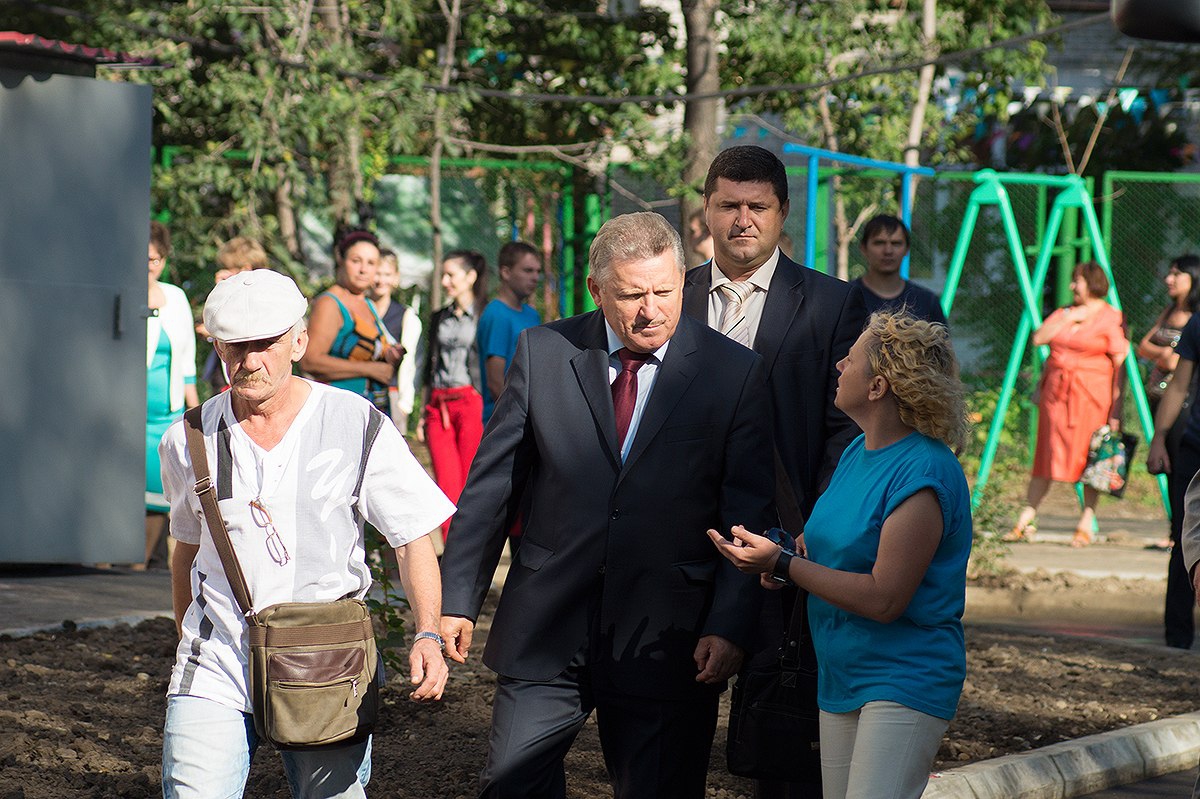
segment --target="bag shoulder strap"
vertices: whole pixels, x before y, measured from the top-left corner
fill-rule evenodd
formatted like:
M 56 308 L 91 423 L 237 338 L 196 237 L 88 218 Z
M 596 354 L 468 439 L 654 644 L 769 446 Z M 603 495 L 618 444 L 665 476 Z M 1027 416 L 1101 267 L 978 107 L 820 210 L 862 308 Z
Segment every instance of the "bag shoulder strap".
M 812 671 L 816 667 L 808 621 L 807 606 L 808 592 L 798 588 L 780 654 L 781 665 L 785 669 L 794 670 L 802 667 Z M 806 521 L 783 463 L 779 450 L 773 449 L 776 478 L 776 501 L 778 516 L 784 528 L 793 534 L 804 531 Z
M 780 651 L 780 663 L 783 670 L 795 670 L 803 668 L 813 670 L 816 666 L 808 620 L 807 607 L 808 592 L 802 589 L 796 589 L 796 596 L 791 615 Z
M 186 438 L 196 480 L 194 490 L 200 502 L 207 524 L 235 598 L 243 614 L 249 616 L 253 609 L 247 584 L 233 548 L 213 490 L 206 450 L 204 444 L 201 410 L 201 405 L 187 411 L 184 415 Z

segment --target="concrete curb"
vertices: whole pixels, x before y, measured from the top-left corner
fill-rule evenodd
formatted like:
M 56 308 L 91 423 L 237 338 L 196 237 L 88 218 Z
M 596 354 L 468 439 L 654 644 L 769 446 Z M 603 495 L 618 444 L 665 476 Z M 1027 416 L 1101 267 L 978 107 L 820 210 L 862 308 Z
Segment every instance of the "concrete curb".
M 1195 767 L 1200 756 L 1200 712 L 1194 712 L 1043 747 L 1029 752 L 982 761 L 932 775 L 921 799 L 1071 799 L 1104 789 Z
M 1162 588 L 1155 592 L 1125 592 L 1101 593 L 1060 590 L 1039 591 L 1020 588 L 999 588 L 968 585 L 966 589 L 966 608 L 963 619 L 964 623 L 1018 623 L 1034 621 L 1053 621 L 1059 623 L 1094 623 L 1098 618 L 1111 625 L 1127 624 L 1154 627 L 1161 625 L 1166 581 L 1161 581 Z

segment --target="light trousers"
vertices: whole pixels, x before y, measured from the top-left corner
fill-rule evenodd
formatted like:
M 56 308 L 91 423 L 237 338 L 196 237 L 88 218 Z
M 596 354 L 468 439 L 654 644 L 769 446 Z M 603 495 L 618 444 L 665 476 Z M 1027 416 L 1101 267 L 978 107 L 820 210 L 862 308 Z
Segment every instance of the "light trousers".
M 860 710 L 847 713 L 820 712 L 820 728 L 823 799 L 919 799 L 928 781 L 930 769 L 949 722 L 890 701 L 867 702 Z
M 163 738 L 162 781 L 164 799 L 224 799 L 242 796 L 253 756 L 259 742 L 251 715 L 204 698 L 182 695 L 169 696 Z M 344 746 L 304 751 L 280 751 L 285 772 L 294 799 L 363 799 L 371 770 L 371 740 L 369 736 L 365 741 Z

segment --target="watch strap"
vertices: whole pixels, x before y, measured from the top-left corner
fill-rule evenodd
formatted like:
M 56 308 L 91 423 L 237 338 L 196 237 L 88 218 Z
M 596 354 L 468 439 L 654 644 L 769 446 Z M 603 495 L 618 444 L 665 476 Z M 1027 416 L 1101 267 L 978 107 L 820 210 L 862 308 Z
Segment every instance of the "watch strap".
M 414 643 L 419 640 L 424 639 L 434 640 L 439 646 L 439 648 L 445 648 L 445 641 L 439 633 L 431 631 L 422 631 L 415 634 L 414 639 Z
M 781 549 L 780 553 L 772 569 L 771 578 L 776 582 L 786 584 L 792 584 L 789 572 L 791 562 L 794 556 L 793 553 Z

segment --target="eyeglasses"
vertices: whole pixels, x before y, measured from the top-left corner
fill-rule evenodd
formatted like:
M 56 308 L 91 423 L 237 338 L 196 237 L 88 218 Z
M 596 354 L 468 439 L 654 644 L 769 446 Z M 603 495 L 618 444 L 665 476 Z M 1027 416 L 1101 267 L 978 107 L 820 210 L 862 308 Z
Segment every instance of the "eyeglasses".
M 252 519 L 256 525 L 264 528 L 266 535 L 266 548 L 273 560 L 281 567 L 290 561 L 290 556 L 277 529 L 273 523 L 272 517 L 259 497 L 249 502 Z

